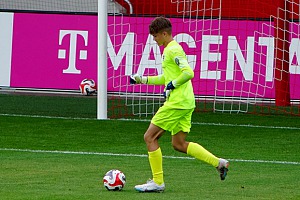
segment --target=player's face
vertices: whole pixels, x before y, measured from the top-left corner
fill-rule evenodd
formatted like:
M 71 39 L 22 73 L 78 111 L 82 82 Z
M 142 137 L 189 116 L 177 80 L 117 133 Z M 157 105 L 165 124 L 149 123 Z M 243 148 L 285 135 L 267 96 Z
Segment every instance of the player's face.
M 159 46 L 161 46 L 165 44 L 165 32 L 161 32 L 163 33 L 156 33 L 152 35 L 155 41 L 158 45 Z

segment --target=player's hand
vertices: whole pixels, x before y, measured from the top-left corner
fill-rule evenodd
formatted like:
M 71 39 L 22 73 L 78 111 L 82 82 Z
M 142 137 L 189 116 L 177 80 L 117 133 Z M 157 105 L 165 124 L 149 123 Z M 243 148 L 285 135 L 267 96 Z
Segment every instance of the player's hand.
M 130 84 L 139 84 L 141 83 L 146 84 L 148 80 L 147 76 L 142 76 L 138 74 L 134 74 L 130 75 Z
M 164 95 L 163 93 L 165 99 L 168 100 L 169 97 L 172 90 L 176 88 L 174 86 L 172 82 L 173 81 L 169 82 L 164 91 Z
M 130 74 L 130 84 L 137 84 L 141 83 L 141 81 L 142 77 L 140 75 L 136 74 L 132 74 L 131 76 Z

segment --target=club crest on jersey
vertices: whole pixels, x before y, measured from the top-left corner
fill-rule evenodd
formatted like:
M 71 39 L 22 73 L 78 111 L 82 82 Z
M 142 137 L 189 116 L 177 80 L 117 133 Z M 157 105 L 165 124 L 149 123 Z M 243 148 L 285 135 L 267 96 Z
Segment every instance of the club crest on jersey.
M 179 60 L 176 56 L 175 61 L 175 62 L 179 67 L 180 63 Z

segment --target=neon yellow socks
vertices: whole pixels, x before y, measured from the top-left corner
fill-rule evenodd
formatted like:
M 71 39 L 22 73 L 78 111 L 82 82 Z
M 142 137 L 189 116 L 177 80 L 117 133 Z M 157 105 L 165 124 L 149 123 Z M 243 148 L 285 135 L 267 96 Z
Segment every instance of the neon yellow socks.
M 187 154 L 191 156 L 196 158 L 197 159 L 205 162 L 215 167 L 217 167 L 219 163 L 219 158 L 218 158 L 204 148 L 200 145 L 196 143 L 190 142 L 187 149 Z
M 149 161 L 152 172 L 153 178 L 153 180 L 156 184 L 161 185 L 163 183 L 164 183 L 163 177 L 162 160 L 162 153 L 160 148 L 158 148 L 158 149 L 152 152 L 148 152 L 149 156 Z
M 205 162 L 215 167 L 218 167 L 219 163 L 219 158 L 215 156 L 200 145 L 196 143 L 190 142 L 187 149 L 187 154 L 197 159 Z M 164 181 L 163 176 L 162 157 L 162 153 L 160 147 L 156 150 L 151 152 L 148 152 L 149 157 L 148 157 L 150 165 L 152 172 L 153 180 L 156 184 L 160 185 L 165 182 Z

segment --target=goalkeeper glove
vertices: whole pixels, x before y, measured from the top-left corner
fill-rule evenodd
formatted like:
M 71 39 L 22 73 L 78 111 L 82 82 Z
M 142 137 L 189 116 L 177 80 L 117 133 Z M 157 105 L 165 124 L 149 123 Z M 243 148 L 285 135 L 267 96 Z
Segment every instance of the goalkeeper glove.
M 132 74 L 131 76 L 130 74 L 130 84 L 139 84 L 141 83 L 146 84 L 148 82 L 148 78 L 147 77 L 136 74 Z
M 165 99 L 168 100 L 169 97 L 172 90 L 176 88 L 174 86 L 172 82 L 172 81 L 168 83 L 164 91 L 164 95 L 163 93 Z

